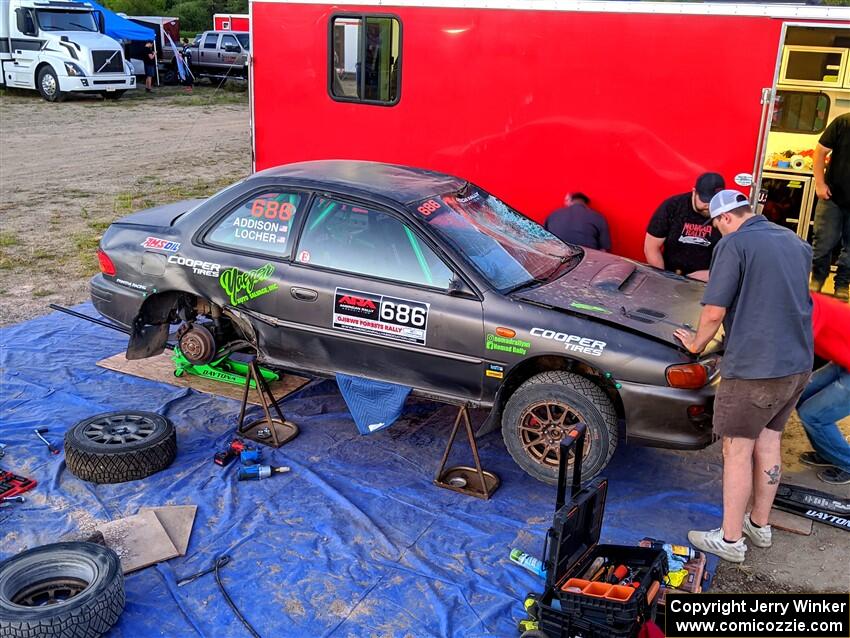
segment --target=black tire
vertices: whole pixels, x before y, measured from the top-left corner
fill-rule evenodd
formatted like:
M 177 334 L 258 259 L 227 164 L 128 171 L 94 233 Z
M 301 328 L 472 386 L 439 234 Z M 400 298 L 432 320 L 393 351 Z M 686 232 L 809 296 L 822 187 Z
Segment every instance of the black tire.
M 175 428 L 170 421 L 158 414 L 147 412 L 112 412 L 95 416 L 79 422 L 66 433 L 64 442 L 67 468 L 77 477 L 95 483 L 117 483 L 142 479 L 166 468 L 175 460 L 177 449 Z
M 0 636 L 12 638 L 96 638 L 103 635 L 116 623 L 125 606 L 124 579 L 119 559 L 115 552 L 103 546 L 85 542 L 62 542 L 29 549 L 0 563 Z
M 100 95 L 106 100 L 117 100 L 121 98 L 124 94 L 126 90 L 117 90 L 109 92 L 105 91 L 100 92 Z
M 509 399 L 502 416 L 502 433 L 507 449 L 517 464 L 534 478 L 549 484 L 557 484 L 559 449 L 559 441 L 572 429 L 571 425 L 582 420 L 587 426 L 582 472 L 583 479 L 590 479 L 605 467 L 615 451 L 618 437 L 616 411 L 610 399 L 602 389 L 590 380 L 577 374 L 563 371 L 550 371 L 535 375 L 523 383 Z
M 49 102 L 58 102 L 64 100 L 64 94 L 60 89 L 57 75 L 50 66 L 44 66 L 39 72 L 37 77 L 36 86 L 43 99 Z
M 171 66 L 164 70 L 161 74 L 160 78 L 162 84 L 167 85 L 174 85 L 179 83 L 179 76 L 177 71 L 175 67 Z

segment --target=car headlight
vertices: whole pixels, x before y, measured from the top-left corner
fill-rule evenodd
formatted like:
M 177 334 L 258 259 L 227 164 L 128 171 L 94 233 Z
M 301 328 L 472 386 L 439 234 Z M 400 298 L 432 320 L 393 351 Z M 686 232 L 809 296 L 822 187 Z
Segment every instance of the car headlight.
M 85 72 L 77 64 L 70 62 L 64 62 L 65 67 L 67 75 L 75 77 L 81 77 L 85 76 Z

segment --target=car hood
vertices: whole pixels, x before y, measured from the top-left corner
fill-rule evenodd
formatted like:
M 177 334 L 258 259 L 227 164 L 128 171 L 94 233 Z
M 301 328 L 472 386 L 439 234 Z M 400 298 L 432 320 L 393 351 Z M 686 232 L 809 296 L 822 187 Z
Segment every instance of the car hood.
M 205 200 L 201 199 L 191 199 L 144 210 L 122 218 L 116 221 L 114 224 L 135 226 L 166 227 L 172 226 L 176 219 Z
M 599 251 L 587 250 L 580 264 L 560 278 L 532 289 L 517 291 L 512 297 L 541 304 L 648 335 L 681 348 L 681 344 L 674 334 L 675 330 L 681 328 L 697 329 L 701 309 L 701 300 L 705 287 L 703 283 L 643 265 L 627 259 Z M 719 345 L 715 340 L 706 351 L 717 350 Z

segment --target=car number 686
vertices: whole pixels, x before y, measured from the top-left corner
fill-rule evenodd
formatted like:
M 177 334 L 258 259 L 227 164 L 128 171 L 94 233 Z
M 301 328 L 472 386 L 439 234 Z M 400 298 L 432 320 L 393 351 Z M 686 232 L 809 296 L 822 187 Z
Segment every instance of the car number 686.
M 426 318 L 426 309 L 421 307 L 412 307 L 406 304 L 385 301 L 381 304 L 380 313 L 380 317 L 382 321 L 409 325 L 420 328 L 425 326 Z

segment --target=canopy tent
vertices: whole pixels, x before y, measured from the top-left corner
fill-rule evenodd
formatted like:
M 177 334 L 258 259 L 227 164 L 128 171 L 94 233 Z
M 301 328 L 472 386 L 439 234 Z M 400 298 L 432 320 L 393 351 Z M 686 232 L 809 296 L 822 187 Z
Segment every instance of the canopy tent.
M 156 41 L 156 34 L 154 30 L 137 24 L 120 16 L 99 4 L 93 0 L 83 0 L 85 4 L 91 5 L 94 9 L 102 12 L 104 16 L 105 28 L 105 34 L 117 40 L 134 41 Z

